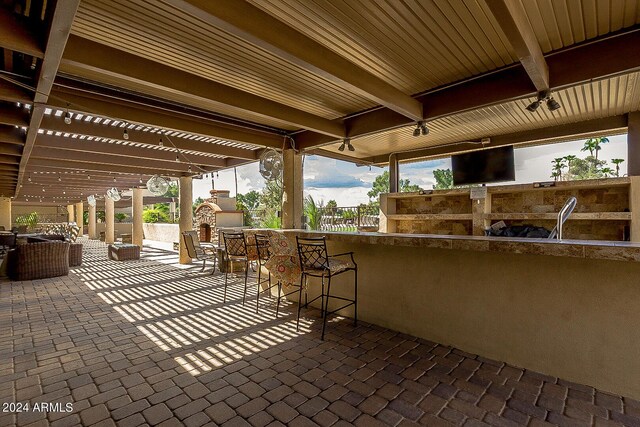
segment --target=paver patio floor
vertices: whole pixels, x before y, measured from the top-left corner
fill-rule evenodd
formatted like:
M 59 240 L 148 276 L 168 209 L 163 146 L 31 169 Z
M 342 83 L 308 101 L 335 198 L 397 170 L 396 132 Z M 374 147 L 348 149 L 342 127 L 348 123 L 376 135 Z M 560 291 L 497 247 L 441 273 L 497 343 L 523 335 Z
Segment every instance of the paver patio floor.
M 108 261 L 104 243 L 85 240 L 85 262 L 67 277 L 25 282 L 0 282 L 0 403 L 30 402 L 30 412 L 0 412 L 0 426 L 19 425 L 123 425 L 290 425 L 295 426 L 318 425 L 429 425 L 501 426 L 518 425 L 640 425 L 640 402 L 512 366 L 365 323 L 354 327 L 348 318 L 331 321 L 325 341 L 321 341 L 319 311 L 304 310 L 299 334 L 295 329 L 295 304 L 285 304 L 279 319 L 275 319 L 275 302 L 264 296 L 259 314 L 255 314 L 255 286 L 251 287 L 247 305 L 241 306 L 242 282 L 234 280 L 226 304 L 222 304 L 223 275 L 201 274 L 199 268 L 183 269 L 175 268 L 176 254 L 146 248 L 140 261 L 120 262 Z M 73 404 L 72 412 L 33 410 L 33 405 L 44 403 Z

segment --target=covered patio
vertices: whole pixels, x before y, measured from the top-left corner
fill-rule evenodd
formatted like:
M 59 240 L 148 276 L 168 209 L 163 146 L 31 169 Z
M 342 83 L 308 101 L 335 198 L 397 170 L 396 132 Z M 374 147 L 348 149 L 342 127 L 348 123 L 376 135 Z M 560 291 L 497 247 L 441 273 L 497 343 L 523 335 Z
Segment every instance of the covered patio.
M 54 216 L 79 235 L 73 263 L 62 255 L 62 277 L 0 282 L 0 425 L 294 425 L 495 425 L 640 425 L 640 293 L 637 286 L 640 266 L 640 11 L 638 1 L 452 0 L 435 1 L 225 0 L 5 0 L 0 7 L 0 227 L 17 230 L 16 216 L 36 212 Z M 260 160 L 265 153 L 274 153 L 282 163 L 280 217 L 283 233 L 292 238 L 325 236 L 330 253 L 354 252 L 359 268 L 358 325 L 351 307 L 329 318 L 326 336 L 321 340 L 322 318 L 317 305 L 302 309 L 301 328 L 296 331 L 297 297 L 284 301 L 280 318 L 275 315 L 275 299 L 263 296 L 256 314 L 251 284 L 248 305 L 242 305 L 242 277 L 232 276 L 227 302 L 223 302 L 225 276 L 200 272 L 181 237 L 177 253 L 144 244 L 143 204 L 159 201 L 145 192 L 150 178 L 179 183 L 179 232 L 193 231 L 193 181 Z M 400 194 L 401 164 L 502 147 L 524 147 L 627 133 L 627 177 L 571 183 L 531 183 L 515 188 L 495 187 L 478 197 L 470 188 Z M 309 154 L 389 169 L 389 193 L 381 194 L 378 232 L 311 232 L 303 228 L 304 158 Z M 588 229 L 569 239 L 498 239 L 482 236 L 490 222 L 501 219 L 555 221 L 557 200 L 573 192 L 585 197 L 575 221 L 610 225 L 606 231 Z M 115 208 L 131 207 L 131 257 L 140 260 L 110 261 L 107 246 L 118 241 Z M 450 200 L 467 210 L 432 211 L 432 196 Z M 24 231 L 21 243 L 49 245 Z M 433 227 L 425 222 L 441 220 L 459 227 Z M 16 240 L 7 252 L 18 253 Z M 55 242 L 63 250 L 72 244 Z
M 276 320 L 274 299 L 262 298 L 260 314 L 241 304 L 243 286 L 237 281 L 231 289 L 229 302 L 222 304 L 223 276 L 198 273 L 195 268 L 178 268 L 177 254 L 147 247 L 141 260 L 122 263 L 107 260 L 105 243 L 85 240 L 86 261 L 66 277 L 1 285 L 2 402 L 49 402 L 72 403 L 73 411 L 34 411 L 0 414 L 1 425 L 167 425 L 343 425 L 498 425 L 635 425 L 640 414 L 640 402 L 487 358 L 360 321 L 356 328 L 348 318 L 333 319 L 324 341 L 320 340 L 321 319 L 317 310 L 304 311 L 300 332 L 295 330 L 295 304 L 288 304 Z

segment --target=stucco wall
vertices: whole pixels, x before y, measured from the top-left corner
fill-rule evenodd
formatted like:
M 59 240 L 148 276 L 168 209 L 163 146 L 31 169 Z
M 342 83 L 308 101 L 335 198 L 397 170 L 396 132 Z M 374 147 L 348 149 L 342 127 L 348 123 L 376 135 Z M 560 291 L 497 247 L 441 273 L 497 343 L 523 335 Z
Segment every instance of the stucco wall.
M 150 240 L 166 242 L 179 242 L 179 236 L 180 236 L 178 224 L 143 223 L 143 228 L 144 238 Z
M 116 238 L 120 237 L 123 234 L 132 234 L 132 223 L 117 223 L 117 221 L 114 225 L 114 233 Z M 106 228 L 106 223 L 96 223 L 96 231 L 99 235 L 100 232 L 104 232 Z
M 354 250 L 359 269 L 359 318 L 365 321 L 459 348 L 466 351 L 635 398 L 640 398 L 640 291 L 640 262 L 603 261 L 544 256 L 369 245 L 328 242 L 330 254 Z M 352 284 L 344 277 L 336 280 L 333 289 L 351 294 Z M 310 296 L 318 292 L 315 283 L 310 291 Z M 346 314 L 353 315 L 350 307 Z

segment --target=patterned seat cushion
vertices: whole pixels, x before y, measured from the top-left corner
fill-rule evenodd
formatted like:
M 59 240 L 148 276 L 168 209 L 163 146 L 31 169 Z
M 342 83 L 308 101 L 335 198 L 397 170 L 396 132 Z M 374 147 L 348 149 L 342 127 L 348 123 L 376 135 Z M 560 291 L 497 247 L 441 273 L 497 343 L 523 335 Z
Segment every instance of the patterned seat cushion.
M 346 270 L 350 268 L 355 268 L 354 264 L 349 260 L 334 258 L 329 258 L 328 263 L 329 270 L 331 274 L 336 274 Z M 307 269 L 306 272 L 316 274 L 322 274 L 323 271 L 326 271 L 322 268 L 316 268 L 312 269 Z

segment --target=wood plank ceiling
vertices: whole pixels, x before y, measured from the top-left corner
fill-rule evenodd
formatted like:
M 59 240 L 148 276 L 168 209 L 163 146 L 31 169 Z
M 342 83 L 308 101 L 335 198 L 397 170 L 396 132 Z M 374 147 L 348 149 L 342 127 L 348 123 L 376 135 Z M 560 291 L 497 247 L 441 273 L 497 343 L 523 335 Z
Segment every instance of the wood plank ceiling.
M 479 148 L 477 141 L 490 138 L 492 145 L 536 142 L 626 128 L 626 114 L 640 109 L 639 76 L 640 6 L 636 0 L 378 0 L 215 0 L 66 0 L 11 0 L 0 7 L 0 195 L 14 196 L 16 201 L 42 199 L 46 203 L 74 202 L 111 187 L 132 188 L 155 173 L 167 176 L 197 175 L 255 161 L 265 147 L 280 149 L 291 144 L 301 150 L 362 163 L 385 164 L 391 152 L 406 152 L 399 157 L 408 160 Z M 563 108 L 550 113 L 544 106 L 532 114 L 524 108 L 540 94 L 550 92 Z M 431 132 L 427 136 L 412 137 L 418 121 L 425 121 Z M 356 151 L 338 151 L 343 138 L 350 138 Z

